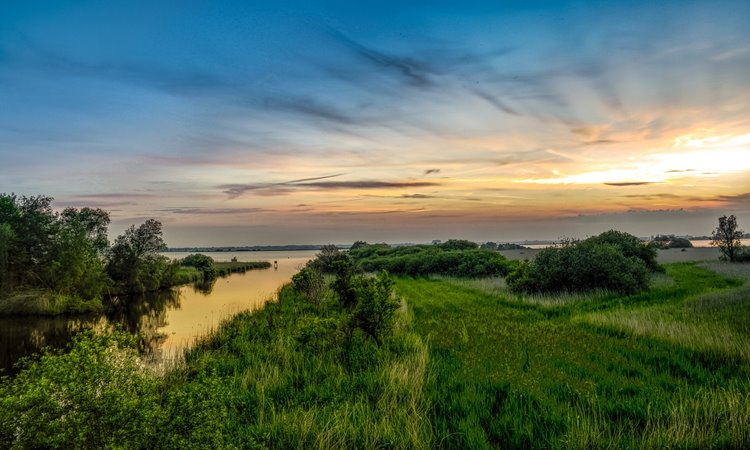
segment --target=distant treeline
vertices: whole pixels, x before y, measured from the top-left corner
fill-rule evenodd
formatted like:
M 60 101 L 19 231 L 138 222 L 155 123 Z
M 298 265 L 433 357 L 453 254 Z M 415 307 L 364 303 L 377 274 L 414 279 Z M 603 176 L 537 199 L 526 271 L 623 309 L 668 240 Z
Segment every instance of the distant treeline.
M 229 252 L 264 251 L 299 251 L 318 250 L 322 249 L 325 245 L 293 245 L 267 245 L 245 246 L 211 247 L 171 247 L 164 250 L 167 252 L 188 252 L 192 253 L 209 252 Z M 340 248 L 346 248 L 346 246 L 337 246 Z

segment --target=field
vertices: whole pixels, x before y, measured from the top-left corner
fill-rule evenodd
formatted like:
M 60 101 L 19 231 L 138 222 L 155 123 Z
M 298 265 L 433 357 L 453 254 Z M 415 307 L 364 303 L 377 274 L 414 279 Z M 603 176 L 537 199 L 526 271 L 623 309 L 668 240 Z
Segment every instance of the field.
M 620 298 L 604 293 L 574 297 L 519 297 L 508 294 L 501 282 L 440 279 L 400 279 L 396 287 L 410 305 L 415 331 L 429 343 L 431 379 L 427 394 L 436 443 L 445 448 L 535 447 L 539 448 L 746 447 L 750 442 L 750 330 L 747 324 L 750 301 L 746 284 L 736 289 L 750 274 L 750 265 L 728 272 L 725 263 L 704 266 L 731 276 L 730 280 L 699 265 L 683 264 L 667 265 L 667 272 L 648 293 Z

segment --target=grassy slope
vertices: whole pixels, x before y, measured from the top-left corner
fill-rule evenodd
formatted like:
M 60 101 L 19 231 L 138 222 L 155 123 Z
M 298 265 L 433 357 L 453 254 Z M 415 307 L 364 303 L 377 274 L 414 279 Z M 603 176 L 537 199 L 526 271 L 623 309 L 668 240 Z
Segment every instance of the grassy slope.
M 437 443 L 449 448 L 513 446 L 556 447 L 722 446 L 746 447 L 750 441 L 750 368 L 747 362 L 696 347 L 649 335 L 634 337 L 628 330 L 591 320 L 592 315 L 657 308 L 669 311 L 679 310 L 702 294 L 740 284 L 689 264 L 669 265 L 668 274 L 675 283 L 662 283 L 648 293 L 619 299 L 604 294 L 573 303 L 563 300 L 527 301 L 506 294 L 503 289 L 447 280 L 400 279 L 396 287 L 412 306 L 415 331 L 430 340 L 433 377 L 427 396 L 432 403 L 431 418 Z

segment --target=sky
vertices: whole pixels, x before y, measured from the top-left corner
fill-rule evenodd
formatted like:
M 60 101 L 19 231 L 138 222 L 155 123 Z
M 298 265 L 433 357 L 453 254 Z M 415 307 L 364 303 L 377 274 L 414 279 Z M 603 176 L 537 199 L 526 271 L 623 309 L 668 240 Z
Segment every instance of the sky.
M 151 217 L 162 221 L 169 246 L 213 246 L 298 243 L 417 242 L 454 238 L 485 242 L 586 237 L 612 228 L 643 236 L 662 234 L 709 235 L 720 215 L 736 214 L 740 228 L 750 229 L 750 1 L 624 1 L 620 2 L 452 1 L 373 2 L 335 1 L 68 1 L 0 0 L 0 192 L 55 197 L 55 207 L 99 207 L 112 213 L 111 237 Z

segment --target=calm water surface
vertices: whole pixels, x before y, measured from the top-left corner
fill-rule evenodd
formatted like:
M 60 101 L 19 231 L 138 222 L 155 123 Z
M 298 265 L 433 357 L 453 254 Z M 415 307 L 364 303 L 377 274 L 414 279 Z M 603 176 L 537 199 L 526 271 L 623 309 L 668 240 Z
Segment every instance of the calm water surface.
M 255 309 L 274 299 L 279 287 L 290 280 L 302 265 L 314 257 L 316 251 L 289 251 L 285 252 L 214 252 L 204 253 L 219 261 L 228 261 L 234 256 L 239 261 L 264 261 L 277 262 L 277 268 L 254 270 L 217 279 L 212 286 L 196 287 L 189 285 L 141 297 L 123 299 L 116 307 L 104 314 L 63 317 L 0 317 L 0 369 L 12 374 L 14 363 L 21 357 L 36 353 L 43 347 L 63 348 L 76 333 L 88 329 L 107 330 L 117 325 L 131 332 L 143 334 L 142 351 L 157 362 L 176 356 L 214 329 L 224 320 L 242 311 Z M 182 258 L 189 253 L 164 253 L 171 258 Z

